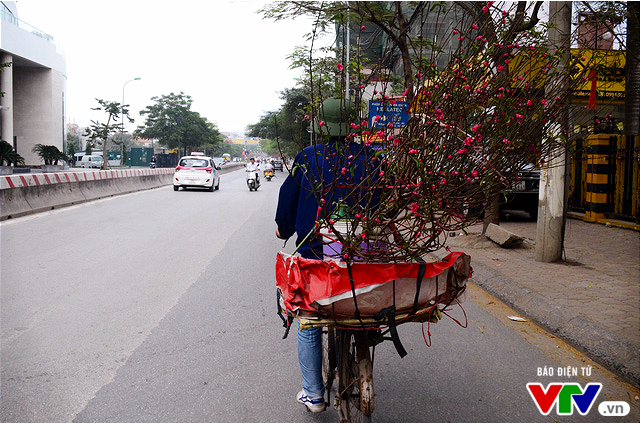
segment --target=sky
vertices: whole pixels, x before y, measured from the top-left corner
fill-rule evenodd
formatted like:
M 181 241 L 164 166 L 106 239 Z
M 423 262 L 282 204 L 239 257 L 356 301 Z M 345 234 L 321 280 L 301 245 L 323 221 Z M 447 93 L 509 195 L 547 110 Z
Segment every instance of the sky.
M 134 123 L 126 123 L 126 131 L 132 131 L 145 121 L 137 113 L 153 103 L 152 97 L 183 92 L 194 100 L 191 109 L 198 112 L 222 132 L 243 132 L 248 124 L 256 123 L 265 112 L 279 108 L 283 104 L 279 92 L 294 86 L 302 71 L 289 69 L 290 61 L 286 57 L 298 46 L 305 44 L 304 35 L 311 31 L 312 22 L 305 18 L 275 22 L 265 19 L 255 12 L 267 3 L 258 1 L 183 0 L 179 1 L 137 0 L 115 0 L 49 1 L 17 0 L 19 19 L 52 36 L 63 46 L 67 69 L 67 123 L 88 126 L 91 120 L 104 121 L 105 113 L 91 110 L 99 105 L 95 98 L 122 103 L 129 104 Z

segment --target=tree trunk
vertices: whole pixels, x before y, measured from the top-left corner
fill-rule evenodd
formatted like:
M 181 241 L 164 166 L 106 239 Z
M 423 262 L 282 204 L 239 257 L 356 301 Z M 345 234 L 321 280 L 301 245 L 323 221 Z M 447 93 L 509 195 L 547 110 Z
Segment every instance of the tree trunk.
M 496 192 L 489 197 L 486 201 L 484 207 L 484 213 L 482 234 L 484 235 L 488 226 L 492 223 L 498 225 L 499 225 L 499 210 L 501 194 L 500 192 Z

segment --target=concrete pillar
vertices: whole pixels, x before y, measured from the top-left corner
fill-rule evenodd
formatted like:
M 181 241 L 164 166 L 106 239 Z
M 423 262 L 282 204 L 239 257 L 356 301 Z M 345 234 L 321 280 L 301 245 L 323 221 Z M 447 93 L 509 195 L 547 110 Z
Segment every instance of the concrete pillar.
M 4 96 L 0 98 L 1 139 L 4 140 L 13 145 L 14 128 L 13 125 L 13 115 L 14 111 L 13 104 L 13 66 L 3 68 L 3 72 L 0 72 L 0 91 L 4 91 Z M 1 63 L 11 63 L 13 60 L 11 54 L 3 54 L 0 59 Z
M 559 140 L 559 147 L 546 158 L 541 171 L 539 194 L 538 219 L 536 233 L 536 260 L 542 262 L 554 262 L 562 259 L 566 215 L 567 193 L 566 179 L 567 157 L 563 147 L 563 142 Z M 565 52 L 565 60 L 560 64 L 559 74 L 566 78 L 561 83 L 568 84 L 569 71 L 566 67 L 569 61 L 572 2 L 551 1 L 549 5 L 549 11 L 550 21 L 554 24 L 549 30 L 549 37 L 550 51 L 558 48 L 561 52 Z M 559 139 L 563 134 L 568 137 L 568 109 L 565 109 L 556 119 L 552 135 Z

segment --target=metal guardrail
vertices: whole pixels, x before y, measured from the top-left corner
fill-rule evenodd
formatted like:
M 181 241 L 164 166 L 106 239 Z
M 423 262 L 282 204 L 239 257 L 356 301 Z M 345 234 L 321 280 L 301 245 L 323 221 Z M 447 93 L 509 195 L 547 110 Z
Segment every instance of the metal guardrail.
M 53 36 L 46 33 L 21 20 L 16 17 L 6 9 L 0 9 L 0 18 L 4 21 L 12 24 L 41 38 L 53 44 L 56 44 Z

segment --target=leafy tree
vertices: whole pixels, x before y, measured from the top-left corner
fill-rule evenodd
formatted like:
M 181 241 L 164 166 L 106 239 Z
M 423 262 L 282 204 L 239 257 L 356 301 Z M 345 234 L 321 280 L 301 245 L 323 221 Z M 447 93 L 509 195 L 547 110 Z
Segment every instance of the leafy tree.
M 59 160 L 65 162 L 67 158 L 65 154 L 59 150 L 56 146 L 48 145 L 36 144 L 32 150 L 35 153 L 43 160 L 45 165 L 57 165 Z
M 122 165 L 126 164 L 127 156 L 127 152 L 133 143 L 133 138 L 131 134 L 122 132 L 120 132 L 111 137 L 111 140 L 115 145 L 120 146 L 119 149 L 121 154 L 120 163 Z
M 88 140 L 85 145 L 85 154 L 87 155 L 91 155 L 93 150 L 94 146 L 92 142 Z
M 177 95 L 173 93 L 150 99 L 156 103 L 139 112 L 142 115 L 146 115 L 146 120 L 144 126 L 138 127 L 135 134 L 141 137 L 156 139 L 161 143 L 172 149 L 175 148 L 182 148 L 185 155 L 189 148 L 194 149 L 198 148 L 214 150 L 224 139 L 215 125 L 210 123 L 197 112 L 191 110 L 192 98 L 182 92 Z
M 248 126 L 248 136 L 259 137 L 264 140 L 261 146 L 264 151 L 272 155 L 280 154 L 280 152 L 286 156 L 295 156 L 299 151 L 310 143 L 310 136 L 309 132 L 310 124 L 309 116 L 310 112 L 309 93 L 304 87 L 286 88 L 279 97 L 285 102 L 279 110 L 268 112 L 262 116 L 259 122 Z
M 70 155 L 74 155 L 81 147 L 81 141 L 79 136 L 77 135 L 71 134 L 69 131 L 67 134 L 67 151 Z
M 24 165 L 24 158 L 16 152 L 11 144 L 4 140 L 0 140 L 0 166 L 11 166 L 12 163 L 16 166 L 20 165 Z
M 85 133 L 89 138 L 88 142 L 93 146 L 97 144 L 102 146 L 103 154 L 103 162 L 102 169 L 109 169 L 108 156 L 108 142 L 111 137 L 122 130 L 123 125 L 119 121 L 120 116 L 126 117 L 131 122 L 135 121 L 129 115 L 128 105 L 123 105 L 117 102 L 108 101 L 100 99 L 96 99 L 100 106 L 91 110 L 103 110 L 107 115 L 107 119 L 106 123 L 92 120 L 92 124 L 86 129 Z

